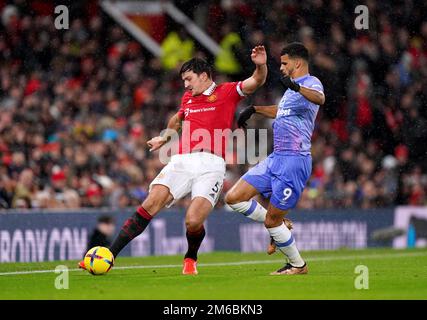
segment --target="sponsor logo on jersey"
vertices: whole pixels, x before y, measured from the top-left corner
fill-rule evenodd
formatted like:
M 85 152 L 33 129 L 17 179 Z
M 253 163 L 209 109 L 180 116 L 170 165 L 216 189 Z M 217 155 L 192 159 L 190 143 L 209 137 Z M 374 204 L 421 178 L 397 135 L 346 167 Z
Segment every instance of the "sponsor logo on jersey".
M 289 116 L 291 113 L 291 109 L 289 108 L 285 108 L 287 109 L 279 109 L 279 111 L 277 113 L 277 117 L 285 116 Z
M 202 107 L 204 108 L 194 109 L 186 108 L 184 111 L 184 116 L 186 117 L 191 113 L 198 113 L 202 112 L 215 111 L 216 107 Z

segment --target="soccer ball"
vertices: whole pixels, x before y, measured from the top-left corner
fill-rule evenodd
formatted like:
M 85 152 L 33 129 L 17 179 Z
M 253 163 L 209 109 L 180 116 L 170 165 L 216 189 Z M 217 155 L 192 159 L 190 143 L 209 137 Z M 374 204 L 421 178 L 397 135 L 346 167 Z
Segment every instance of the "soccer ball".
M 85 255 L 84 260 L 84 264 L 87 271 L 93 275 L 100 275 L 105 274 L 111 269 L 114 264 L 114 257 L 110 250 L 105 247 L 97 246 L 90 249 Z

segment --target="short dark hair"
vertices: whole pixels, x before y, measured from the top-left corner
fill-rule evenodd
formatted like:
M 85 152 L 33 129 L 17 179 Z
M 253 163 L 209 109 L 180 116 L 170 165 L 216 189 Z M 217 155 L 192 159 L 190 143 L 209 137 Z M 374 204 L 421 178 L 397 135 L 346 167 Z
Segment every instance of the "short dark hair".
M 209 78 L 213 77 L 212 76 L 212 66 L 203 59 L 199 58 L 192 58 L 184 63 L 181 68 L 180 71 L 180 75 L 188 71 L 192 71 L 198 75 L 202 74 L 205 71 Z
M 309 54 L 307 49 L 302 43 L 296 42 L 294 42 L 289 44 L 282 49 L 281 54 L 282 56 L 287 54 L 292 58 L 301 58 L 307 61 L 309 60 Z
M 99 222 L 97 223 L 102 223 L 111 224 L 115 223 L 115 221 L 114 217 L 107 215 L 102 215 L 100 216 L 99 216 L 97 220 Z

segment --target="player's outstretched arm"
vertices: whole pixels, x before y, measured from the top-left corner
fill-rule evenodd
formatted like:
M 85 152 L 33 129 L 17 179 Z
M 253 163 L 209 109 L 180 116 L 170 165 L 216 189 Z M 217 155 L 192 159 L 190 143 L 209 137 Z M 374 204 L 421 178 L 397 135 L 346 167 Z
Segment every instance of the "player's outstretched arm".
M 265 83 L 267 75 L 267 64 L 266 66 L 267 59 L 267 55 L 264 46 L 257 46 L 252 49 L 251 55 L 251 59 L 256 67 L 251 77 L 248 78 L 242 82 L 242 90 L 244 94 L 248 95 L 254 92 Z
M 147 142 L 147 144 L 150 148 L 150 152 L 157 150 L 171 139 L 171 137 L 175 134 L 180 130 L 182 125 L 182 121 L 181 117 L 179 113 L 177 113 L 173 116 L 172 116 L 168 123 L 168 124 L 167 128 L 163 134 L 163 135 L 155 137 L 151 139 Z
M 278 109 L 277 105 L 271 105 L 267 106 L 254 106 L 256 114 L 260 114 L 268 118 L 276 118 L 277 111 Z
M 268 106 L 251 106 L 247 107 L 243 110 L 241 112 L 239 115 L 237 122 L 239 128 L 246 128 L 247 124 L 246 121 L 250 119 L 251 116 L 255 113 L 257 113 L 265 116 L 269 118 L 275 118 L 277 113 L 277 105 L 272 105 Z

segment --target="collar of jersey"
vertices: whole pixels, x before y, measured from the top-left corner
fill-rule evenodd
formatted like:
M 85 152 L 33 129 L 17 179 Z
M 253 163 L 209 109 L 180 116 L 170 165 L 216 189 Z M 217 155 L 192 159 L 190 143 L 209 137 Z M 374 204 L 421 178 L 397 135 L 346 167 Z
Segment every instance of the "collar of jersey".
M 311 75 L 308 73 L 300 77 L 296 78 L 293 79 L 293 81 L 297 82 L 306 78 L 307 77 L 308 77 Z
M 216 83 L 214 81 L 210 86 L 210 87 L 205 90 L 202 94 L 208 96 L 210 96 L 212 94 L 216 87 Z

